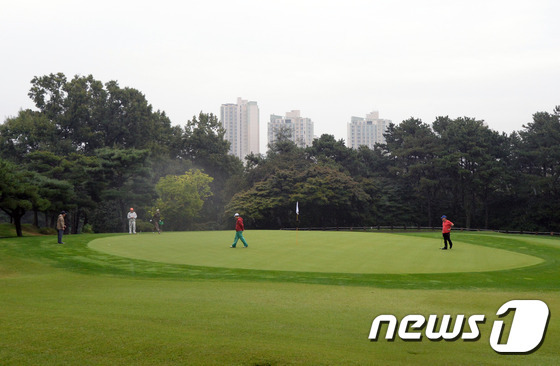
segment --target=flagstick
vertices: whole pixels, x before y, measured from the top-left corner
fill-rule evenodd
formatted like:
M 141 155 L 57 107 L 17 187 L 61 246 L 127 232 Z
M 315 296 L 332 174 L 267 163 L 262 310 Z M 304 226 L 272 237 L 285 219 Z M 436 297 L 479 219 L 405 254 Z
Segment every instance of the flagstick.
M 296 204 L 296 219 L 297 223 L 296 228 L 296 246 L 298 243 L 298 238 L 299 220 L 299 201 L 297 201 Z
M 298 237 L 299 221 L 299 214 L 298 214 L 296 219 L 297 223 L 296 228 L 296 246 L 298 243 Z

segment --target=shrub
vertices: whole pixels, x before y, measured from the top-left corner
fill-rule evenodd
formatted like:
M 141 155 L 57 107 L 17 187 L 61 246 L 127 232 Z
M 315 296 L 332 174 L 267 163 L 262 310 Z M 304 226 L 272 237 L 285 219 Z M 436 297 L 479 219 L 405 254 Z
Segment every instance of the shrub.
M 85 224 L 82 229 L 81 232 L 85 234 L 90 234 L 94 233 L 94 232 L 93 228 L 91 224 Z
M 150 222 L 139 219 L 137 219 L 136 222 L 136 231 L 139 232 L 149 232 L 153 231 L 153 224 Z

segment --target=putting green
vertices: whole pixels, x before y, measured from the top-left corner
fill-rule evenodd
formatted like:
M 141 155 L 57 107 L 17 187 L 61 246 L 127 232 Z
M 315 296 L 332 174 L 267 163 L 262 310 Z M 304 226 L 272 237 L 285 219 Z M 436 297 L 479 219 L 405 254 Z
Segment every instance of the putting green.
M 382 233 L 342 232 L 246 231 L 244 235 L 250 247 L 246 250 L 240 241 L 235 249 L 229 248 L 234 238 L 234 231 L 210 231 L 206 232 L 171 232 L 160 235 L 149 233 L 115 236 L 93 240 L 88 246 L 95 250 L 122 257 L 158 262 L 199 266 L 265 270 L 336 273 L 360 273 L 369 274 L 477 272 L 505 270 L 540 264 L 543 259 L 511 251 L 464 243 L 455 235 L 453 250 L 439 250 L 441 243 L 438 235 L 431 238 Z

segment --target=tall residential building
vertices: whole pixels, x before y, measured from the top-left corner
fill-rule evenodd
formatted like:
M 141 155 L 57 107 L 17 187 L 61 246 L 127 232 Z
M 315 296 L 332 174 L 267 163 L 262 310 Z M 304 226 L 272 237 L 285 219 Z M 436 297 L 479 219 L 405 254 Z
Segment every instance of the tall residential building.
M 292 110 L 291 112 L 287 112 L 285 116 L 271 115 L 268 125 L 268 144 L 273 144 L 277 139 L 279 132 L 287 132 L 290 139 L 300 147 L 304 147 L 312 145 L 314 134 L 314 122 L 309 118 L 300 117 L 300 110 Z
M 356 149 L 360 146 L 364 145 L 372 149 L 376 143 L 384 143 L 385 139 L 383 135 L 391 121 L 392 120 L 380 119 L 378 111 L 374 111 L 368 114 L 367 114 L 365 118 L 357 117 L 351 117 L 351 121 L 348 125 L 347 130 L 347 134 L 348 147 Z
M 251 153 L 259 154 L 259 109 L 257 103 L 253 101 L 248 101 L 238 97 L 237 104 L 222 104 L 221 109 L 221 122 L 226 132 L 225 139 L 231 143 L 230 149 L 229 153 L 238 157 L 242 160 Z

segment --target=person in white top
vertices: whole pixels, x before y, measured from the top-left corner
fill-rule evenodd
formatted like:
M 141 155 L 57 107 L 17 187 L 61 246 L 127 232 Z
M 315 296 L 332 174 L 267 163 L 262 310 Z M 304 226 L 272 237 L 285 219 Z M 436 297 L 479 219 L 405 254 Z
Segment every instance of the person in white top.
M 127 216 L 129 223 L 129 234 L 136 234 L 136 221 L 137 215 L 133 208 L 130 208 L 130 212 L 127 215 Z

